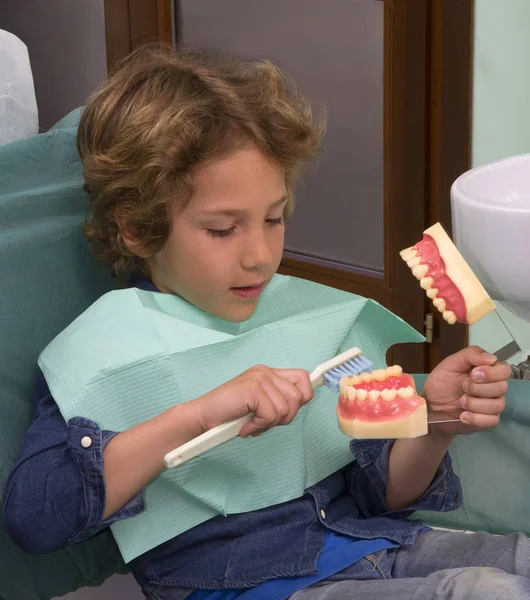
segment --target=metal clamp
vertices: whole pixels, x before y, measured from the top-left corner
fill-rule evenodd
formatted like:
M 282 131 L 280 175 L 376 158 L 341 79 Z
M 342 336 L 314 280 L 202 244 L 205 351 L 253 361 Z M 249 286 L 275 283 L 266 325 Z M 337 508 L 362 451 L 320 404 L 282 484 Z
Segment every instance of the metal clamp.
M 511 365 L 512 373 L 512 378 L 514 379 L 530 381 L 530 356 L 527 356 L 525 360 L 521 362 L 517 365 Z

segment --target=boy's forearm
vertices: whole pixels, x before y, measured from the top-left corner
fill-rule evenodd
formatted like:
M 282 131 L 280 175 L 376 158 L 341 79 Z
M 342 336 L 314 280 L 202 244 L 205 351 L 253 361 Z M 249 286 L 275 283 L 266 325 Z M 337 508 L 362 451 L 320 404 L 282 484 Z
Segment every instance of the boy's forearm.
M 430 485 L 453 438 L 452 436 L 442 436 L 432 432 L 427 435 L 413 439 L 403 439 L 397 440 L 391 450 L 389 460 L 389 470 L 386 499 L 388 508 L 393 511 L 405 508 L 420 499 Z
M 163 459 L 166 453 L 202 434 L 204 430 L 201 424 L 200 413 L 196 402 L 192 401 L 175 406 L 158 416 L 119 434 L 110 441 L 104 452 L 104 471 L 106 490 L 106 499 L 103 519 L 107 519 L 123 506 L 158 475 L 165 467 Z

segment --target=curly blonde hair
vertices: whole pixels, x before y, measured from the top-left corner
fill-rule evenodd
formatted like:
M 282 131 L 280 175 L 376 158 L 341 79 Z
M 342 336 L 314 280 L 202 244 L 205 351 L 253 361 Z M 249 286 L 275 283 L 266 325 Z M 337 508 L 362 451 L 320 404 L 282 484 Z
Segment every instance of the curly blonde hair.
M 138 270 L 145 271 L 145 264 L 125 244 L 120 234 L 119 222 L 132 230 L 148 256 L 161 249 L 170 232 L 169 202 L 176 199 L 184 205 L 192 196 L 192 174 L 205 161 L 223 157 L 250 142 L 284 169 L 289 197 L 286 216 L 293 210 L 293 186 L 301 169 L 320 149 L 324 128 L 324 116 L 315 117 L 310 103 L 301 96 L 288 76 L 269 60 L 243 62 L 226 56 L 187 51 L 176 51 L 169 46 L 143 47 L 128 57 L 89 100 L 80 120 L 77 143 L 84 170 L 85 188 L 90 192 L 91 208 L 84 225 L 84 232 L 95 254 L 106 263 L 114 276 L 119 278 Z

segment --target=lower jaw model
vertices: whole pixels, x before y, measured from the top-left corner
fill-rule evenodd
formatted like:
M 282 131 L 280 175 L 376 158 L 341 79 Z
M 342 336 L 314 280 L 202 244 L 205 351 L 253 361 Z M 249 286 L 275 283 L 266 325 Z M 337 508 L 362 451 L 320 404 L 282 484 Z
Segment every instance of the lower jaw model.
M 383 370 L 377 370 L 371 373 L 363 373 L 357 376 L 343 378 L 340 383 L 340 393 L 337 414 L 340 431 L 353 438 L 362 439 L 384 439 L 413 438 L 428 434 L 427 410 L 425 400 L 417 394 L 414 381 L 411 375 L 404 374 L 401 367 L 396 365 Z

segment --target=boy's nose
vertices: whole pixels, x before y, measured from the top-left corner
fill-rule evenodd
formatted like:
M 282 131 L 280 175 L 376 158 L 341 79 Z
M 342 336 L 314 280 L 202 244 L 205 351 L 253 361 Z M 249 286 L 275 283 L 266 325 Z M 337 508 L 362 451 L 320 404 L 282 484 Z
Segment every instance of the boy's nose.
M 256 232 L 249 235 L 248 241 L 242 253 L 242 264 L 245 269 L 262 269 L 270 265 L 272 258 L 272 252 L 268 241 L 265 234 Z

